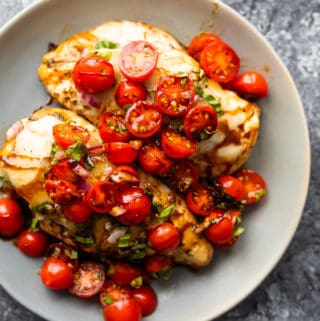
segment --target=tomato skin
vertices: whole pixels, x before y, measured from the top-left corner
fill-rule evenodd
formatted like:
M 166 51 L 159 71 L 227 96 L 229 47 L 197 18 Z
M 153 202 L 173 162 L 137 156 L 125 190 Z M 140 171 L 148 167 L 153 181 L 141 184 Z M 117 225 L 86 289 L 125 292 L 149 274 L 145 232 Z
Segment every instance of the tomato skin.
M 159 252 L 165 252 L 173 250 L 177 248 L 180 242 L 181 238 L 179 230 L 171 223 L 167 222 L 165 222 L 152 227 L 149 231 L 147 237 L 148 241 L 151 245 L 154 248 Z
M 8 198 L 0 198 L 0 235 L 4 237 L 11 237 L 15 236 L 18 232 L 22 230 L 25 220 L 21 208 L 15 199 Z
M 266 80 L 262 74 L 255 71 L 246 71 L 239 75 L 232 83 L 232 89 L 238 93 L 239 95 L 248 99 L 259 99 L 264 97 L 268 95 L 268 85 Z
M 99 293 L 104 284 L 105 280 L 105 274 L 103 266 L 95 262 L 85 261 L 87 262 L 82 262 L 74 273 L 74 279 L 73 286 L 68 290 L 73 294 L 79 297 L 87 299 L 92 297 Z
M 168 158 L 161 148 L 158 147 L 155 143 L 151 142 L 147 142 L 139 151 L 138 157 L 139 163 L 144 171 L 153 174 L 161 175 L 167 173 L 171 168 L 174 162 L 169 158 Z
M 43 283 L 48 287 L 54 290 L 62 290 L 70 288 L 73 284 L 74 278 L 73 273 L 66 263 L 59 259 L 52 257 L 48 257 L 44 262 L 40 270 L 40 276 Z
M 264 198 L 267 191 L 266 183 L 262 176 L 258 173 L 252 170 L 248 169 L 243 169 L 236 173 L 235 176 L 238 179 L 243 183 L 245 191 L 244 203 L 248 205 L 253 204 L 259 201 Z
M 126 285 L 130 285 L 131 282 L 138 277 L 143 275 L 143 274 L 142 270 L 138 267 L 128 263 L 124 262 L 109 262 L 109 267 L 107 271 L 107 274 L 111 279 L 112 280 L 118 284 Z
M 19 235 L 16 242 L 17 246 L 21 252 L 28 256 L 35 257 L 41 257 L 45 252 L 48 246 L 49 241 L 48 238 L 47 234 L 42 231 L 38 230 L 33 231 L 29 230 L 23 230 Z
M 76 185 L 71 182 L 67 180 L 52 180 L 48 179 L 46 180 L 45 181 L 45 188 L 48 195 L 51 199 L 53 201 L 56 203 L 61 205 L 68 204 L 81 196 L 79 194 L 78 188 Z
M 238 179 L 230 175 L 221 175 L 217 180 L 218 185 L 222 188 L 223 192 L 234 199 L 238 201 L 242 201 L 245 197 L 245 189 L 243 183 Z
M 148 257 L 145 263 L 145 269 L 148 274 L 152 277 L 156 279 L 167 280 L 171 277 L 170 276 L 173 266 L 173 261 L 171 257 L 162 255 L 155 255 Z
M 75 183 L 79 178 L 75 173 L 73 170 L 74 164 L 70 159 L 68 159 L 60 161 L 52 166 L 48 174 L 47 178 L 50 180 L 66 180 Z
M 74 201 L 71 203 L 67 205 L 63 206 L 63 211 L 66 217 L 66 218 L 75 223 L 80 224 L 85 223 L 90 220 L 90 219 L 92 215 L 93 214 L 91 209 L 85 200 L 83 198 Z
M 118 301 L 104 307 L 103 311 L 103 315 L 106 321 L 140 321 L 142 316 L 141 307 L 137 300 L 133 299 L 129 299 Z
M 114 84 L 115 78 L 113 66 L 107 61 L 103 58 L 99 56 L 94 55 L 84 57 L 77 61 L 75 65 L 71 75 L 77 89 L 86 93 L 91 94 L 98 94 L 103 92 L 109 89 Z
M 222 42 L 218 44 L 212 43 L 208 43 L 204 48 L 201 54 L 200 59 L 200 65 L 204 70 L 207 76 L 212 79 L 222 84 L 227 83 L 233 80 L 237 75 L 239 71 L 240 67 L 240 60 L 238 56 L 234 50 L 228 45 Z
M 136 169 L 135 170 L 132 166 L 126 165 L 120 165 L 113 169 L 108 178 L 110 180 L 115 183 L 119 185 L 132 185 L 139 186 L 140 181 L 139 174 Z
M 197 145 L 195 141 L 191 140 L 172 129 L 167 128 L 162 130 L 161 135 L 161 146 L 167 156 L 176 159 L 181 159 L 186 158 L 192 155 L 197 149 Z
M 157 62 L 158 58 L 158 54 L 156 48 L 150 43 L 146 41 L 140 40 L 138 41 L 133 41 L 128 44 L 122 48 L 120 55 L 119 66 L 120 70 L 127 79 L 137 82 L 141 82 L 146 80 L 151 77 L 156 67 Z
M 168 75 L 161 78 L 157 87 L 156 96 L 156 100 L 157 104 L 162 112 L 167 115 L 175 117 L 183 115 L 194 103 L 195 89 L 192 81 L 189 77 L 183 78 L 171 75 Z
M 55 141 L 61 148 L 66 149 L 70 146 L 74 144 L 78 141 L 80 141 L 84 144 L 87 144 L 90 138 L 90 134 L 88 130 L 82 127 L 69 124 L 59 124 L 54 126 L 52 130 Z
M 106 153 L 107 157 L 112 163 L 117 165 L 120 164 L 129 164 L 133 163 L 135 159 L 136 159 L 138 154 L 138 149 L 134 148 L 132 144 L 125 142 L 112 142 L 108 143 L 104 143 L 104 149 Z
M 156 294 L 152 287 L 148 285 L 144 285 L 141 287 L 133 290 L 133 295 L 134 299 L 138 301 L 138 302 L 141 306 L 142 310 L 142 316 L 147 316 L 152 314 L 155 310 L 157 306 L 158 299 Z
M 147 101 L 139 101 L 132 105 L 128 110 L 125 117 L 125 122 L 128 129 L 131 134 L 136 137 L 141 138 L 148 138 L 154 135 L 160 129 L 162 122 L 162 115 L 160 111 L 157 106 L 151 102 Z
M 188 51 L 189 55 L 199 61 L 201 53 L 205 46 L 209 43 L 219 43 L 223 41 L 217 35 L 209 33 L 201 33 L 193 38 L 190 43 L 188 49 Z
M 125 105 L 130 105 L 139 101 L 145 100 L 147 97 L 147 91 L 143 84 L 141 83 L 126 80 L 121 82 L 120 82 L 116 90 L 115 97 L 118 104 L 122 107 L 127 106 Z

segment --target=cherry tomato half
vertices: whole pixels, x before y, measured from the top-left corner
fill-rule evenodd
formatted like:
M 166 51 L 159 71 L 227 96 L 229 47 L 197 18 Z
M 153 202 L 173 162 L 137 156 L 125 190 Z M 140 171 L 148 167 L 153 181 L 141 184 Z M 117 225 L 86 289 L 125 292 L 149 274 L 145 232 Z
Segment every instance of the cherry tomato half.
M 127 112 L 125 118 L 125 122 L 128 129 L 130 133 L 136 137 L 141 138 L 147 138 L 152 136 L 160 129 L 162 122 L 162 115 L 160 111 L 156 105 L 148 101 L 139 101 L 131 106 Z
M 174 130 L 169 128 L 161 130 L 161 146 L 167 156 L 175 159 L 179 159 L 186 158 L 192 155 L 196 151 L 197 145 L 195 141 L 191 140 Z
M 114 71 L 113 66 L 106 60 L 100 56 L 94 55 L 84 57 L 77 61 L 72 72 L 72 78 L 74 82 L 77 89 L 86 93 L 91 94 L 98 94 L 103 92 L 109 89 L 113 84 L 115 80 Z
M 137 266 L 135 266 L 126 262 L 117 262 L 113 261 L 115 262 L 109 262 L 109 267 L 107 271 L 107 274 L 111 279 L 112 280 L 118 284 L 129 285 L 135 279 L 143 275 L 142 269 Z
M 133 296 L 135 300 L 137 300 L 140 305 L 142 309 L 142 316 L 147 316 L 152 314 L 155 310 L 156 309 L 158 300 L 155 292 L 150 285 L 143 285 L 142 287 L 134 289 L 133 292 Z
M 118 104 L 122 107 L 126 106 L 127 105 L 131 105 L 136 102 L 144 100 L 147 98 L 147 91 L 143 84 L 141 83 L 131 81 L 127 80 L 123 80 L 125 81 L 120 82 L 116 90 L 115 97 Z
M 245 189 L 245 195 L 244 200 L 245 204 L 251 204 L 255 203 L 264 198 L 265 195 L 267 191 L 265 181 L 260 174 L 252 170 L 247 169 L 243 169 L 236 173 L 235 177 L 240 180 L 243 184 Z
M 114 164 L 129 164 L 133 163 L 136 158 L 138 154 L 138 150 L 129 142 L 108 142 L 110 143 L 105 143 L 104 148 L 108 159 Z
M 73 273 L 66 263 L 59 259 L 52 257 L 48 257 L 44 262 L 40 270 L 40 276 L 43 283 L 48 287 L 55 290 L 62 290 L 70 288 L 73 284 L 74 278 Z
M 238 179 L 230 175 L 221 175 L 217 180 L 218 185 L 221 187 L 223 192 L 234 199 L 238 201 L 242 201 L 244 199 L 245 195 L 245 189 L 243 183 Z
M 188 108 L 192 106 L 194 101 L 195 91 L 194 86 L 192 80 L 188 77 L 179 77 L 171 75 L 168 75 L 161 78 L 158 85 L 156 93 L 156 98 L 157 104 L 162 112 L 170 116 L 180 116 L 184 114 Z
M 45 252 L 48 246 L 49 240 L 47 234 L 40 230 L 23 230 L 19 235 L 17 239 L 16 244 L 20 251 L 25 254 L 32 257 L 38 257 L 42 256 Z
M 259 99 L 267 96 L 268 92 L 268 85 L 266 80 L 263 75 L 255 71 L 246 71 L 238 76 L 232 83 L 232 89 L 238 93 L 239 95 L 248 99 Z
M 49 179 L 45 180 L 45 188 L 48 195 L 51 199 L 53 201 L 56 203 L 61 205 L 68 204 L 73 201 L 77 199 L 81 196 L 77 186 L 71 182 L 67 180 L 59 179 L 61 180 L 52 180 Z
M 98 213 L 105 213 L 109 211 L 117 204 L 118 198 L 118 192 L 116 187 L 113 183 L 106 181 L 99 181 L 92 186 L 88 192 L 86 196 L 86 200 L 90 208 L 94 211 Z
M 141 82 L 151 77 L 156 67 L 157 62 L 158 58 L 158 54 L 156 48 L 150 43 L 146 41 L 140 40 L 142 41 L 133 41 L 128 44 L 122 48 L 120 55 L 119 66 L 120 70 L 126 78 L 132 81 Z
M 181 239 L 179 230 L 171 223 L 167 222 L 165 222 L 152 227 L 149 231 L 147 237 L 148 241 L 153 248 L 160 252 L 164 252 L 173 250 L 177 248 L 179 244 Z
M 91 209 L 85 200 L 82 198 L 83 199 L 78 199 L 67 205 L 63 206 L 63 211 L 66 217 L 66 218 L 75 223 L 79 224 L 86 223 L 91 218 L 92 214 L 93 214 Z
M 145 264 L 145 269 L 146 271 L 152 278 L 162 280 L 168 280 L 170 277 L 172 271 L 173 265 L 173 260 L 171 257 L 162 255 L 154 255 L 147 258 Z
M 130 299 L 120 300 L 110 304 L 110 305 L 105 306 L 103 310 L 103 315 L 106 321 L 140 321 L 142 316 L 141 306 L 140 305 L 136 299 L 132 298 Z
M 108 178 L 111 181 L 119 185 L 133 185 L 138 186 L 140 181 L 138 171 L 132 167 L 128 165 L 119 165 L 111 172 Z
M 55 141 L 61 148 L 66 149 L 77 142 L 82 142 L 83 144 L 87 144 L 90 138 L 90 134 L 88 130 L 82 127 L 69 124 L 58 124 L 53 127 L 53 136 L 55 140 Z
M 11 237 L 16 235 L 23 228 L 24 222 L 24 217 L 20 206 L 16 200 L 9 198 L 0 198 L 0 235 L 4 237 Z
M 210 43 L 205 46 L 201 54 L 200 61 L 200 65 L 204 70 L 207 76 L 212 79 L 220 83 L 225 83 L 229 82 L 234 79 L 237 75 L 240 68 L 240 60 L 238 56 L 234 50 L 230 46 L 222 42 L 218 44 L 214 43 Z
M 217 119 L 217 114 L 214 108 L 210 106 L 205 105 L 201 106 L 196 106 L 189 109 L 184 118 L 184 129 L 186 136 L 190 139 L 194 139 L 202 141 L 210 138 L 216 129 L 218 124 Z
M 75 163 L 73 162 L 69 159 L 65 160 L 60 161 L 52 166 L 48 174 L 47 173 L 47 178 L 51 180 L 66 180 L 75 183 L 79 178 L 73 170 L 74 166 Z
M 125 142 L 129 140 L 131 135 L 130 134 L 127 129 L 125 124 L 124 117 L 121 115 L 114 113 L 110 112 L 106 112 L 101 115 L 99 119 L 98 126 L 99 133 L 101 137 L 104 142 Z

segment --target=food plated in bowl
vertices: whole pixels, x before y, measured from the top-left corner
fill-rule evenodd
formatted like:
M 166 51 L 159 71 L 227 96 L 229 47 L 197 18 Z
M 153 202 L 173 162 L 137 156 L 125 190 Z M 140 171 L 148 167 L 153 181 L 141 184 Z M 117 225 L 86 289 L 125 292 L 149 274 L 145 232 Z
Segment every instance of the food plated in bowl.
M 166 305 L 173 303 L 176 300 L 183 300 L 179 302 L 182 302 L 187 297 L 182 296 L 182 298 L 179 294 L 179 289 L 181 285 L 181 283 L 179 286 L 179 282 L 184 282 L 183 280 L 189 279 L 190 276 L 188 272 L 183 269 L 180 272 L 180 268 L 176 275 L 171 282 L 165 285 L 158 285 L 161 287 L 168 287 L 167 291 L 161 292 L 160 293 L 160 301 L 167 299 L 161 295 L 169 295 L 170 291 L 168 292 L 170 288 L 171 284 L 177 285 L 177 289 L 174 291 L 174 295 L 170 299 L 170 300 L 166 302 Z M 196 281 L 188 281 L 188 284 L 183 284 L 187 287 L 183 289 L 185 290 L 190 291 L 190 285 L 195 286 L 193 290 L 197 291 L 201 289 L 201 286 L 199 282 L 203 282 L 205 280 L 212 282 L 214 279 L 216 283 L 218 279 L 215 278 L 215 276 L 219 276 L 219 270 L 218 265 L 221 264 L 222 259 L 221 261 L 218 257 L 214 267 L 214 274 L 211 274 L 213 271 L 211 267 L 211 266 L 204 271 L 199 273 L 196 277 Z M 166 312 L 162 310 L 161 305 L 161 303 L 159 309 L 157 313 L 164 313 Z M 220 287 L 220 291 L 219 291 L 219 287 L 211 287 L 214 288 L 218 291 L 220 292 L 220 296 L 222 295 L 221 289 Z M 234 267 L 236 266 L 232 264 L 230 265 L 226 265 L 226 269 L 231 268 L 229 267 Z M 232 254 L 233 256 L 233 254 L 237 255 L 238 251 L 234 250 L 233 249 Z M 239 246 L 240 243 L 237 244 L 237 249 L 241 250 L 241 245 Z M 261 166 L 262 162 L 258 162 L 255 166 Z M 245 240 L 248 236 L 249 238 L 249 233 L 245 233 Z M 270 198 L 267 198 L 265 203 L 267 203 L 267 205 Z M 179 313 L 182 311 L 175 311 L 175 313 Z M 156 314 L 151 317 L 154 318 L 156 317 Z M 219 17 L 218 13 L 219 11 L 216 13 L 218 18 Z M 53 316 L 48 316 L 45 317 L 51 318 Z M 215 284 L 218 286 L 219 282 Z M 238 268 L 240 264 L 237 264 Z M 209 272 L 210 276 L 207 274 Z M 214 275 L 214 278 L 212 279 L 213 275 Z M 246 244 L 247 243 L 243 243 L 241 244 Z M 250 231 L 252 230 L 251 228 Z M 224 255 L 223 253 L 222 256 Z M 231 254 L 230 257 L 231 259 Z M 243 291 L 243 286 L 242 289 Z

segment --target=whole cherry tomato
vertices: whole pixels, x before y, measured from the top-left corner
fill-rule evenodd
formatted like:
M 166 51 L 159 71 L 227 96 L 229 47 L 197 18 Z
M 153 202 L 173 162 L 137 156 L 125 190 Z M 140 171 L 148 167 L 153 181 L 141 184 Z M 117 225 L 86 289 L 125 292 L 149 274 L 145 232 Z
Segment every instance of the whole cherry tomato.
M 109 266 L 107 270 L 107 274 L 111 279 L 112 280 L 118 284 L 129 285 L 135 279 L 143 275 L 143 272 L 140 267 L 130 264 L 126 262 L 121 262 L 111 261 L 113 262 L 109 262 Z
M 129 164 L 133 163 L 136 158 L 138 154 L 138 150 L 136 149 L 134 145 L 129 142 L 108 142 L 110 143 L 105 143 L 104 148 L 108 159 L 113 163 L 117 165 L 118 164 Z
M 29 256 L 34 257 L 38 257 L 42 256 L 45 252 L 48 246 L 49 240 L 47 234 L 40 230 L 23 230 L 19 235 L 16 242 L 17 246 L 21 252 Z
M 170 277 L 172 271 L 173 265 L 173 261 L 171 257 L 162 255 L 154 255 L 147 258 L 145 264 L 145 269 L 146 271 L 152 278 L 162 280 L 168 280 Z
M 16 200 L 9 198 L 0 198 L 0 235 L 4 237 L 11 237 L 15 236 L 19 232 L 20 232 L 23 227 L 24 223 L 24 217 L 20 206 Z
M 147 316 L 152 314 L 155 310 L 156 309 L 158 300 L 155 292 L 150 285 L 143 285 L 143 286 L 139 288 L 133 289 L 133 295 L 134 299 L 138 301 L 138 302 L 141 306 L 142 310 L 142 316 Z
M 133 298 L 129 299 L 120 300 L 107 305 L 103 308 L 103 315 L 106 321 L 140 321 L 142 316 L 141 306 L 140 305 L 137 300 Z
M 90 207 L 84 199 L 82 198 L 83 199 L 79 199 L 75 200 L 71 203 L 63 206 L 63 211 L 66 217 L 66 218 L 75 223 L 79 224 L 86 223 L 91 217 L 93 213 Z
M 120 82 L 116 90 L 115 97 L 118 104 L 122 107 L 144 100 L 147 98 L 147 91 L 143 84 L 141 83 L 131 81 L 127 80 L 123 80 L 125 81 Z
M 72 78 L 74 82 L 77 89 L 86 93 L 91 94 L 98 94 L 103 92 L 109 89 L 114 83 L 115 79 L 113 66 L 106 60 L 100 56 L 94 55 L 84 57 L 77 61 L 72 72 Z
M 221 188 L 223 192 L 234 199 L 238 201 L 242 201 L 245 197 L 245 189 L 243 183 L 238 179 L 230 175 L 223 175 L 219 177 L 218 176 L 217 182 L 218 184 Z

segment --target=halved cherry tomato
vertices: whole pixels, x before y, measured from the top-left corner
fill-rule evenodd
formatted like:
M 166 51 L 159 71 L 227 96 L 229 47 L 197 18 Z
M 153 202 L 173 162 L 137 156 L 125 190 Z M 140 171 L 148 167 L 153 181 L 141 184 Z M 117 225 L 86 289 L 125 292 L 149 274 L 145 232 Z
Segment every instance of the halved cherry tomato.
M 162 255 L 155 255 L 147 258 L 145 265 L 146 272 L 152 277 L 155 279 L 164 280 L 168 280 L 170 277 L 172 271 L 173 265 L 173 261 L 171 257 Z
M 47 234 L 40 230 L 23 230 L 19 235 L 16 242 L 17 246 L 21 252 L 29 256 L 34 257 L 39 257 L 43 255 L 48 246 L 49 240 Z
M 217 114 L 214 108 L 210 106 L 204 105 L 196 106 L 189 109 L 184 118 L 184 129 L 186 136 L 190 139 L 194 139 L 202 141 L 207 139 L 211 137 L 217 127 Z
M 157 62 L 158 58 L 158 54 L 156 48 L 150 43 L 146 41 L 141 40 L 137 41 L 133 41 L 128 44 L 122 48 L 120 55 L 119 66 L 120 70 L 126 78 L 132 81 L 141 82 L 151 77 L 156 67 Z
M 73 201 L 81 197 L 81 193 L 77 186 L 73 183 L 68 180 L 60 179 L 53 180 L 49 179 L 45 180 L 45 188 L 48 195 L 51 199 L 53 201 L 56 203 L 61 205 L 68 204 Z
M 129 285 L 130 285 L 133 280 L 143 275 L 143 273 L 142 269 L 137 266 L 135 266 L 126 262 L 118 262 L 112 261 L 114 262 L 109 262 L 109 266 L 107 270 L 107 274 L 111 279 L 112 280 L 118 284 Z
M 214 43 L 214 44 L 222 42 L 222 41 L 217 35 L 209 33 L 201 33 L 193 38 L 190 43 L 188 48 L 188 52 L 190 56 L 191 56 L 197 60 L 200 60 L 200 56 L 203 49 L 208 43 Z
M 23 228 L 24 222 L 24 217 L 20 206 L 16 200 L 9 198 L 0 198 L 0 235 L 4 237 L 11 237 L 16 235 Z
M 117 204 L 118 198 L 118 192 L 116 187 L 113 183 L 106 181 L 99 181 L 92 186 L 88 192 L 86 196 L 86 200 L 89 206 L 94 211 L 98 213 L 105 213 L 109 211 Z
M 237 75 L 240 68 L 240 60 L 238 56 L 234 50 L 228 45 L 222 42 L 217 44 L 215 43 L 208 43 L 204 48 L 201 54 L 200 59 L 200 65 L 204 70 L 207 76 L 212 79 L 220 83 L 225 83 L 229 82 L 234 79 Z
M 167 156 L 175 159 L 179 159 L 186 158 L 191 155 L 196 151 L 197 145 L 195 141 L 191 140 L 174 130 L 169 128 L 167 128 L 162 130 L 161 135 L 161 146 Z
M 76 63 L 72 72 L 72 78 L 74 82 L 77 89 L 86 93 L 93 94 L 98 94 L 103 92 L 109 89 L 114 83 L 115 79 L 113 66 L 106 60 L 100 56 L 95 55 L 91 55 L 82 58 Z
M 260 174 L 252 170 L 247 169 L 243 169 L 236 173 L 235 177 L 240 180 L 243 184 L 245 189 L 245 195 L 244 200 L 245 204 L 251 204 L 255 203 L 264 198 L 265 195 L 267 191 L 265 181 Z
M 179 230 L 171 223 L 167 222 L 165 222 L 152 227 L 149 231 L 147 237 L 148 241 L 153 248 L 160 252 L 165 252 L 173 250 L 177 248 L 179 244 L 181 239 Z
M 156 105 L 151 102 L 147 101 L 139 101 L 131 106 L 126 114 L 125 118 L 125 122 L 128 129 L 130 133 L 136 137 L 141 138 L 147 138 L 152 136 L 160 129 L 162 122 L 162 115 L 160 111 Z
M 121 215 L 116 216 L 117 221 L 125 225 L 134 225 L 139 224 L 145 221 L 145 220 L 151 212 L 151 203 L 150 199 L 147 195 L 144 190 L 139 187 L 133 186 L 128 186 L 120 188 L 119 199 L 119 204 L 123 211 Z
M 147 91 L 143 84 L 141 83 L 131 81 L 127 80 L 123 80 L 125 81 L 120 82 L 116 90 L 115 97 L 118 104 L 122 107 L 126 106 L 127 105 L 131 105 L 136 102 L 147 99 Z
M 203 184 L 199 184 L 194 188 L 187 193 L 186 196 L 186 202 L 189 209 L 194 213 L 198 215 L 205 216 L 209 215 L 215 204 L 214 196 L 213 195 L 212 191 L 209 187 L 209 186 Z
M 88 130 L 87 129 L 82 127 L 69 124 L 58 124 L 53 127 L 53 134 L 55 141 L 61 148 L 65 149 L 79 141 L 83 143 L 83 144 L 87 144 L 90 138 L 90 134 Z
M 194 86 L 192 80 L 188 77 L 179 77 L 171 75 L 168 75 L 161 78 L 158 85 L 156 93 L 156 98 L 157 104 L 163 113 L 172 116 L 180 116 L 184 114 L 188 108 L 192 106 L 194 101 L 195 91 Z
M 138 302 L 138 301 L 133 298 L 130 299 L 120 300 L 110 304 L 110 305 L 105 306 L 103 310 L 103 315 L 106 321 L 140 321 L 142 316 L 141 306 Z
M 48 174 L 47 173 L 47 178 L 50 180 L 66 180 L 75 183 L 79 178 L 73 170 L 75 164 L 76 163 L 69 159 L 65 160 L 60 161 L 52 166 Z
M 62 290 L 70 288 L 73 284 L 74 278 L 73 272 L 71 270 L 65 262 L 59 259 L 52 257 L 48 257 L 50 258 L 46 258 L 40 270 L 40 276 L 43 283 L 48 287 L 55 290 Z
M 129 140 L 131 136 L 126 127 L 124 119 L 122 115 L 110 112 L 106 112 L 101 115 L 99 119 L 98 126 L 99 133 L 101 137 L 104 142 L 125 142 Z
M 98 294 L 104 284 L 105 280 L 105 274 L 103 266 L 97 263 L 89 261 L 85 261 L 87 262 L 82 262 L 74 273 L 74 279 L 73 286 L 69 289 L 71 293 L 82 298 L 90 298 Z
M 221 187 L 223 192 L 234 199 L 238 201 L 242 201 L 244 199 L 245 195 L 245 189 L 243 183 L 238 179 L 230 175 L 223 175 L 219 177 L 218 176 L 217 182 L 220 187 Z
M 66 218 L 75 223 L 80 224 L 87 222 L 91 218 L 92 214 L 93 214 L 91 209 L 85 200 L 83 198 L 74 201 L 70 204 L 63 206 L 63 211 L 66 217 Z
M 182 193 L 183 193 L 187 192 L 190 188 L 194 187 L 198 184 L 199 180 L 199 171 L 196 165 L 190 160 L 186 159 L 182 159 L 174 163 L 173 167 L 172 167 L 169 175 L 169 179 L 172 186 L 177 190 Z
M 150 285 L 143 285 L 143 286 L 139 288 L 133 289 L 133 295 L 134 299 L 138 301 L 138 302 L 141 306 L 142 310 L 142 316 L 147 316 L 152 314 L 155 310 L 156 309 L 158 300 L 155 292 Z
M 138 150 L 129 142 L 109 142 L 104 145 L 104 147 L 107 157 L 112 163 L 117 164 L 128 164 L 133 163 L 136 158 L 138 154 Z
M 173 164 L 173 161 L 169 158 L 166 155 L 162 149 L 158 147 L 155 143 L 151 142 L 147 142 L 139 151 L 138 158 L 140 164 L 143 170 L 149 173 L 154 174 L 161 175 L 168 172 Z
M 134 185 L 138 186 L 140 181 L 138 172 L 132 167 L 128 165 L 119 165 L 111 172 L 108 178 L 111 181 L 119 185 L 126 185 L 124 184 L 130 185 Z

